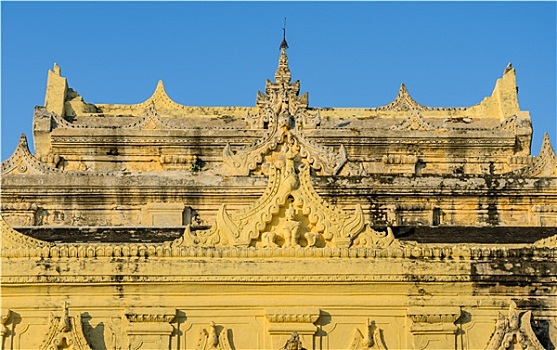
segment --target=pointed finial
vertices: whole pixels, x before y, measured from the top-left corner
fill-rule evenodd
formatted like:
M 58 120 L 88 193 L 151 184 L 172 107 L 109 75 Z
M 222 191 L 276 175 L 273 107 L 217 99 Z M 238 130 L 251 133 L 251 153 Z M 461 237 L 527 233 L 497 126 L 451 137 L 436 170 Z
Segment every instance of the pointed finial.
M 287 49 L 288 47 L 288 45 L 286 39 L 286 17 L 284 18 L 283 33 L 283 39 L 281 43 L 280 47 L 281 51 L 283 49 Z
M 290 83 L 291 78 L 291 74 L 288 65 L 288 58 L 286 52 L 288 45 L 286 41 L 286 18 L 284 18 L 283 37 L 282 42 L 280 46 L 281 54 L 280 52 L 279 63 L 278 68 L 275 74 L 275 83 Z
M 509 62 L 506 67 L 503 74 L 505 74 L 511 70 L 513 69 L 512 63 L 510 62 Z
M 61 69 L 59 65 L 55 62 L 53 68 L 53 72 L 58 75 L 60 76 L 61 74 Z

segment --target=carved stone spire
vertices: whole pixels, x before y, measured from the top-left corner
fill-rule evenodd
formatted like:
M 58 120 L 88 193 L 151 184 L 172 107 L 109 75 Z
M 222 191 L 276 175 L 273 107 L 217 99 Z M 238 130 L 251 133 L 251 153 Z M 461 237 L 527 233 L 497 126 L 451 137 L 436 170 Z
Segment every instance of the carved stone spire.
M 286 52 L 288 45 L 285 38 L 284 38 L 280 46 L 281 53 L 279 59 L 277 71 L 275 73 L 275 84 L 289 84 L 291 81 L 291 73 L 288 64 L 288 58 Z

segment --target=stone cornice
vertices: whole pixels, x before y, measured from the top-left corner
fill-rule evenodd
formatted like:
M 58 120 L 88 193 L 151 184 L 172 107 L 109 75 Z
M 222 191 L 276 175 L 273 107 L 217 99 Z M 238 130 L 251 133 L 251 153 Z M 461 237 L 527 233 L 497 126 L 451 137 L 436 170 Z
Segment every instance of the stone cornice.
M 414 323 L 427 323 L 431 324 L 438 323 L 454 323 L 460 316 L 461 312 L 458 307 L 412 307 L 408 309 L 407 314 Z
M 100 276 L 37 276 L 33 275 L 17 276 L 2 276 L 0 282 L 6 286 L 13 285 L 52 284 L 113 284 L 127 283 L 142 284 L 162 283 L 211 284 L 247 284 L 274 283 L 321 284 L 325 285 L 338 284 L 369 283 L 391 283 L 395 282 L 408 283 L 426 282 L 431 283 L 448 283 L 463 282 L 491 284 L 495 281 L 499 283 L 532 283 L 532 277 L 528 275 L 510 275 L 506 274 L 485 276 L 473 276 L 469 274 L 455 275 L 442 275 L 432 276 L 425 272 L 424 274 L 398 275 L 393 274 L 375 275 L 353 275 L 331 276 L 324 275 L 314 276 L 309 275 L 301 276 L 284 275 L 272 276 L 255 276 L 251 275 L 231 276 L 214 275 L 210 276 L 156 276 L 152 275 Z M 557 278 L 553 276 L 546 276 L 537 278 L 537 283 L 557 283 Z
M 50 258 L 54 259 L 77 258 L 81 259 L 110 258 L 143 258 L 152 257 L 166 258 L 170 257 L 179 258 L 201 257 L 206 258 L 272 258 L 281 257 L 304 258 L 344 258 L 367 259 L 371 258 L 380 259 L 452 259 L 480 261 L 495 258 L 515 258 L 528 257 L 544 259 L 557 258 L 557 248 L 551 245 L 545 245 L 541 242 L 530 245 L 525 244 L 487 245 L 460 244 L 456 245 L 410 244 L 402 242 L 402 245 L 383 247 L 379 246 L 370 248 L 358 247 L 311 248 L 293 247 L 284 248 L 278 247 L 257 248 L 253 247 L 212 247 L 190 246 L 168 242 L 153 244 L 145 244 L 129 243 L 125 244 L 91 243 L 74 244 L 62 243 L 56 244 L 40 241 L 24 235 L 12 229 L 3 221 L 3 234 L 16 235 L 22 239 L 4 239 L 1 253 L 3 258 Z
M 173 321 L 176 316 L 176 309 L 146 308 L 134 308 L 125 313 L 126 319 L 131 323 L 169 323 Z
M 267 319 L 270 323 L 312 323 L 316 322 L 320 314 L 320 310 L 316 308 L 270 308 L 265 310 L 265 315 Z

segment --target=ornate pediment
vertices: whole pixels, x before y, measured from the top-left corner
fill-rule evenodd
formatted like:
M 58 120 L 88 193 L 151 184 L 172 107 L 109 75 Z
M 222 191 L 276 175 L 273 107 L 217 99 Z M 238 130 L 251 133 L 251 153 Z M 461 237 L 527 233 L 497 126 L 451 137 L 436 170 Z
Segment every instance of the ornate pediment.
M 13 174 L 45 174 L 54 172 L 59 173 L 62 171 L 60 170 L 40 161 L 30 152 L 26 136 L 27 135 L 23 134 L 20 137 L 19 142 L 12 156 L 2 163 L 2 175 Z
M 490 340 L 485 350 L 527 349 L 536 350 L 545 350 L 537 338 L 531 327 L 531 311 L 522 312 L 518 310 L 515 303 L 511 302 L 509 309 L 508 318 L 499 313 L 499 317 L 497 322 L 495 331 Z
M 349 214 L 327 203 L 315 191 L 311 183 L 309 165 L 304 162 L 303 149 L 294 138 L 289 138 L 288 144 L 282 144 L 279 151 L 274 154 L 274 160 L 269 166 L 269 183 L 263 195 L 256 203 L 245 209 L 230 214 L 223 204 L 217 215 L 216 225 L 209 231 L 197 231 L 193 240 L 189 236 L 188 240 L 202 245 L 249 246 L 272 247 L 323 247 L 331 245 L 341 247 L 349 247 L 353 240 L 364 228 L 364 220 L 361 206 L 356 205 L 355 210 Z
M 87 342 L 83 333 L 81 320 L 81 316 L 78 314 L 74 317 L 70 317 L 69 314 L 67 303 L 64 301 L 62 314 L 60 317 L 53 314 L 50 315 L 48 333 L 40 347 L 39 350 L 59 350 L 64 349 L 87 350 L 91 350 L 91 348 Z
M 402 111 L 423 110 L 427 110 L 431 108 L 422 105 L 415 101 L 410 95 L 404 83 L 400 85 L 399 91 L 395 99 L 390 103 L 386 105 L 377 108 L 378 111 Z

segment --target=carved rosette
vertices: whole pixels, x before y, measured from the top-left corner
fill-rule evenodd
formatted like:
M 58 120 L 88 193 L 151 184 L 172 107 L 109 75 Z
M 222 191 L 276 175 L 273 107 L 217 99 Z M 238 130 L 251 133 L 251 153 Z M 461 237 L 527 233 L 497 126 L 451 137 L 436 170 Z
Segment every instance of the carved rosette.
M 516 349 L 518 345 L 521 349 L 545 350 L 537 338 L 531 327 L 531 311 L 522 312 L 518 310 L 515 303 L 511 301 L 509 308 L 508 317 L 504 317 L 500 312 L 497 322 L 495 330 L 485 350 L 497 350 Z

